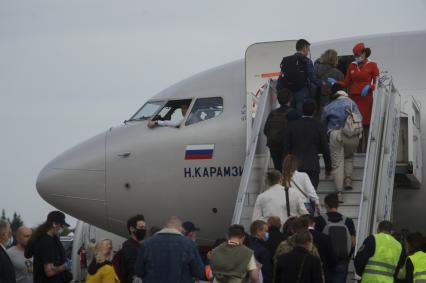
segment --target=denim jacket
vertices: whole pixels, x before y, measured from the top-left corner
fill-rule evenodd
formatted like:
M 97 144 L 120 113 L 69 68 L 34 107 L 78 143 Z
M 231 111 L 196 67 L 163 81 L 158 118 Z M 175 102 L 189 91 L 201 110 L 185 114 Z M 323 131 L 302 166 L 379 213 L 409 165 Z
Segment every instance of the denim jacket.
M 346 93 L 342 92 L 344 93 L 337 98 L 332 101 L 324 107 L 321 117 L 321 121 L 327 128 L 327 132 L 334 130 L 341 129 L 345 126 L 346 119 L 351 112 L 360 114 L 358 107 L 355 102 L 348 97 Z
M 150 238 L 143 242 L 139 252 L 135 267 L 135 274 L 142 279 L 144 283 L 193 283 L 195 278 L 201 278 L 203 275 L 199 260 L 197 257 L 197 252 L 195 245 L 192 241 L 173 229 L 163 229 L 157 233 L 154 237 Z

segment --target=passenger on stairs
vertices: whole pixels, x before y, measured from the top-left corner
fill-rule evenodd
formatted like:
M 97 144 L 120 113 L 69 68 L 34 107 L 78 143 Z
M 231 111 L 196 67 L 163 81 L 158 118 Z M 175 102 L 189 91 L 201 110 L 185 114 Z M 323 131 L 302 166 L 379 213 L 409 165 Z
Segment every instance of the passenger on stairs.
M 330 277 L 329 273 L 331 269 L 332 269 L 336 266 L 337 260 L 336 256 L 333 250 L 332 244 L 329 236 L 325 234 L 315 230 L 315 218 L 309 215 L 305 215 L 300 218 L 307 217 L 309 224 L 309 228 L 308 226 L 309 231 L 312 235 L 314 244 L 318 250 L 320 256 L 325 277 L 325 282 L 330 282 Z
M 348 270 L 349 262 L 355 246 L 356 238 L 356 233 L 354 224 L 352 220 L 338 212 L 339 203 L 337 194 L 330 194 L 325 197 L 325 205 L 328 212 L 315 218 L 315 229 L 329 236 L 331 240 L 334 252 L 338 261 L 337 265 L 329 271 L 330 278 L 330 282 L 335 283 L 346 283 L 346 281 Z
M 315 63 L 314 68 L 315 73 L 317 77 L 321 82 L 321 86 L 317 92 L 316 100 L 318 107 L 318 116 L 319 118 L 325 105 L 328 104 L 331 92 L 330 85 L 328 81 L 329 77 L 339 81 L 343 80 L 344 76 L 342 72 L 336 67 L 338 63 L 338 54 L 336 50 L 332 49 L 327 49 Z
M 282 168 L 283 156 L 283 146 L 284 132 L 287 126 L 288 122 L 294 121 L 298 119 L 302 116 L 300 112 L 292 108 L 291 109 L 292 94 L 289 89 L 284 88 L 279 90 L 277 94 L 277 99 L 280 105 L 278 109 L 273 110 L 269 115 L 266 121 L 264 128 L 264 133 L 267 138 L 267 145 L 269 148 L 271 157 L 273 161 L 275 169 L 281 172 Z
M 310 180 L 309 176 L 305 173 L 297 171 L 298 165 L 298 159 L 293 154 L 288 154 L 285 159 L 283 164 L 282 185 L 286 188 L 291 188 L 291 190 L 300 192 L 303 197 L 303 201 L 310 215 L 314 215 L 315 211 L 320 212 L 319 198 Z
M 404 265 L 405 255 L 402 245 L 391 235 L 393 226 L 391 222 L 387 221 L 383 221 L 379 223 L 377 234 L 368 236 L 364 241 L 363 245 L 360 248 L 354 260 L 355 270 L 358 275 L 362 276 L 361 283 L 370 282 L 394 282 L 400 268 Z
M 321 121 L 326 127 L 329 137 L 332 166 L 333 170 L 332 172 L 340 203 L 343 202 L 342 195 L 343 188 L 350 190 L 352 189 L 353 157 L 358 146 L 360 138 L 360 135 L 354 132 L 352 135 L 343 130 L 347 122 L 349 115 L 358 115 L 358 119 L 361 119 L 359 110 L 355 102 L 350 99 L 347 93 L 343 91 L 342 87 L 338 84 L 333 84 L 332 91 L 331 101 L 323 110 Z
M 321 123 L 313 119 L 316 108 L 316 103 L 312 100 L 306 100 L 303 105 L 303 114 L 302 118 L 289 124 L 285 132 L 285 136 L 283 145 L 284 149 L 284 159 L 287 154 L 293 154 L 300 160 L 298 171 L 307 173 L 315 189 L 317 189 L 319 184 L 320 164 L 318 155 L 322 152 L 324 160 L 326 176 L 329 176 L 331 171 L 331 165 L 330 150 L 328 145 L 326 133 L 325 129 Z
M 281 70 L 281 74 L 278 79 L 277 84 L 277 90 L 284 88 L 290 89 L 293 93 L 293 100 L 292 106 L 296 109 L 300 111 L 302 110 L 302 104 L 308 99 L 312 99 L 317 87 L 320 87 L 320 81 L 316 78 L 312 61 L 310 58 L 310 43 L 304 39 L 299 39 L 296 43 L 296 48 L 297 52 L 293 55 L 288 56 L 283 58 L 280 65 Z
M 300 192 L 291 188 L 288 189 L 288 202 L 286 196 L 286 192 L 283 186 L 281 185 L 282 181 L 282 176 L 280 172 L 276 170 L 272 170 L 267 173 L 268 182 L 270 187 L 264 192 L 258 195 L 254 207 L 252 221 L 259 220 L 265 221 L 272 216 L 278 216 L 283 223 L 291 216 L 299 216 L 308 213 L 303 201 L 304 199 Z

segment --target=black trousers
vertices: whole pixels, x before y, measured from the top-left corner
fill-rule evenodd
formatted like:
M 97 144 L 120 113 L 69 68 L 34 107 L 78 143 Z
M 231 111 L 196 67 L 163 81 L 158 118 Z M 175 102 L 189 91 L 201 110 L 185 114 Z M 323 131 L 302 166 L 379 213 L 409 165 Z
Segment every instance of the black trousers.
M 315 189 L 316 190 L 317 190 L 319 183 L 319 176 L 320 172 L 309 170 L 300 170 L 298 171 L 306 173 L 309 177 L 312 184 Z
M 279 171 L 282 172 L 283 154 L 283 149 L 281 148 L 270 148 L 270 154 L 274 164 L 274 168 Z

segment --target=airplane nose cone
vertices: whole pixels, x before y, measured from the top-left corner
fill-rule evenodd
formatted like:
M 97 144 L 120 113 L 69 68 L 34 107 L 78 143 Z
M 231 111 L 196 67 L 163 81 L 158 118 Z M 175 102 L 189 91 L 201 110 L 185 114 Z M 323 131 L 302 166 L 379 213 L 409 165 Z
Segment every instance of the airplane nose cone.
M 106 217 L 105 198 L 105 156 L 106 133 L 102 133 L 74 147 L 60 155 L 48 163 L 41 171 L 37 179 L 36 186 L 38 192 L 43 199 L 52 205 L 65 212 L 77 218 L 90 223 L 100 223 L 105 222 Z

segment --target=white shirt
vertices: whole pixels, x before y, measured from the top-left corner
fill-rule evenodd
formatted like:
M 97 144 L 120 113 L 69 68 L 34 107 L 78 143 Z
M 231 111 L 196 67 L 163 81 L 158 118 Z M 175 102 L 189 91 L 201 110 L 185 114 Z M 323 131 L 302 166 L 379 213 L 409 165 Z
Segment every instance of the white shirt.
M 183 119 L 181 119 L 177 121 L 167 120 L 161 121 L 163 120 L 157 120 L 157 122 L 158 126 L 162 126 L 177 127 L 182 123 Z
M 319 205 L 319 198 L 311 182 L 309 177 L 306 173 L 302 172 L 295 171 L 293 177 L 292 176 L 291 189 L 293 189 L 299 191 L 298 187 L 297 186 L 302 190 L 305 195 L 302 194 L 305 203 L 311 201 L 315 202 L 315 204 Z
M 264 192 L 259 195 L 256 200 L 254 208 L 253 213 L 252 221 L 257 220 L 262 220 L 267 221 L 268 218 L 272 216 L 276 216 L 280 217 L 282 223 L 286 222 L 288 218 L 287 213 L 287 209 L 285 192 L 284 187 L 279 184 L 276 184 Z M 289 190 L 290 216 L 295 216 L 297 217 L 308 213 L 304 203 L 304 197 L 297 189 L 291 188 Z
M 28 259 L 24 257 L 24 251 L 19 249 L 15 246 L 13 246 L 7 250 L 7 252 L 12 263 L 15 269 L 15 273 L 16 281 L 18 283 L 33 283 L 33 262 L 32 258 Z

